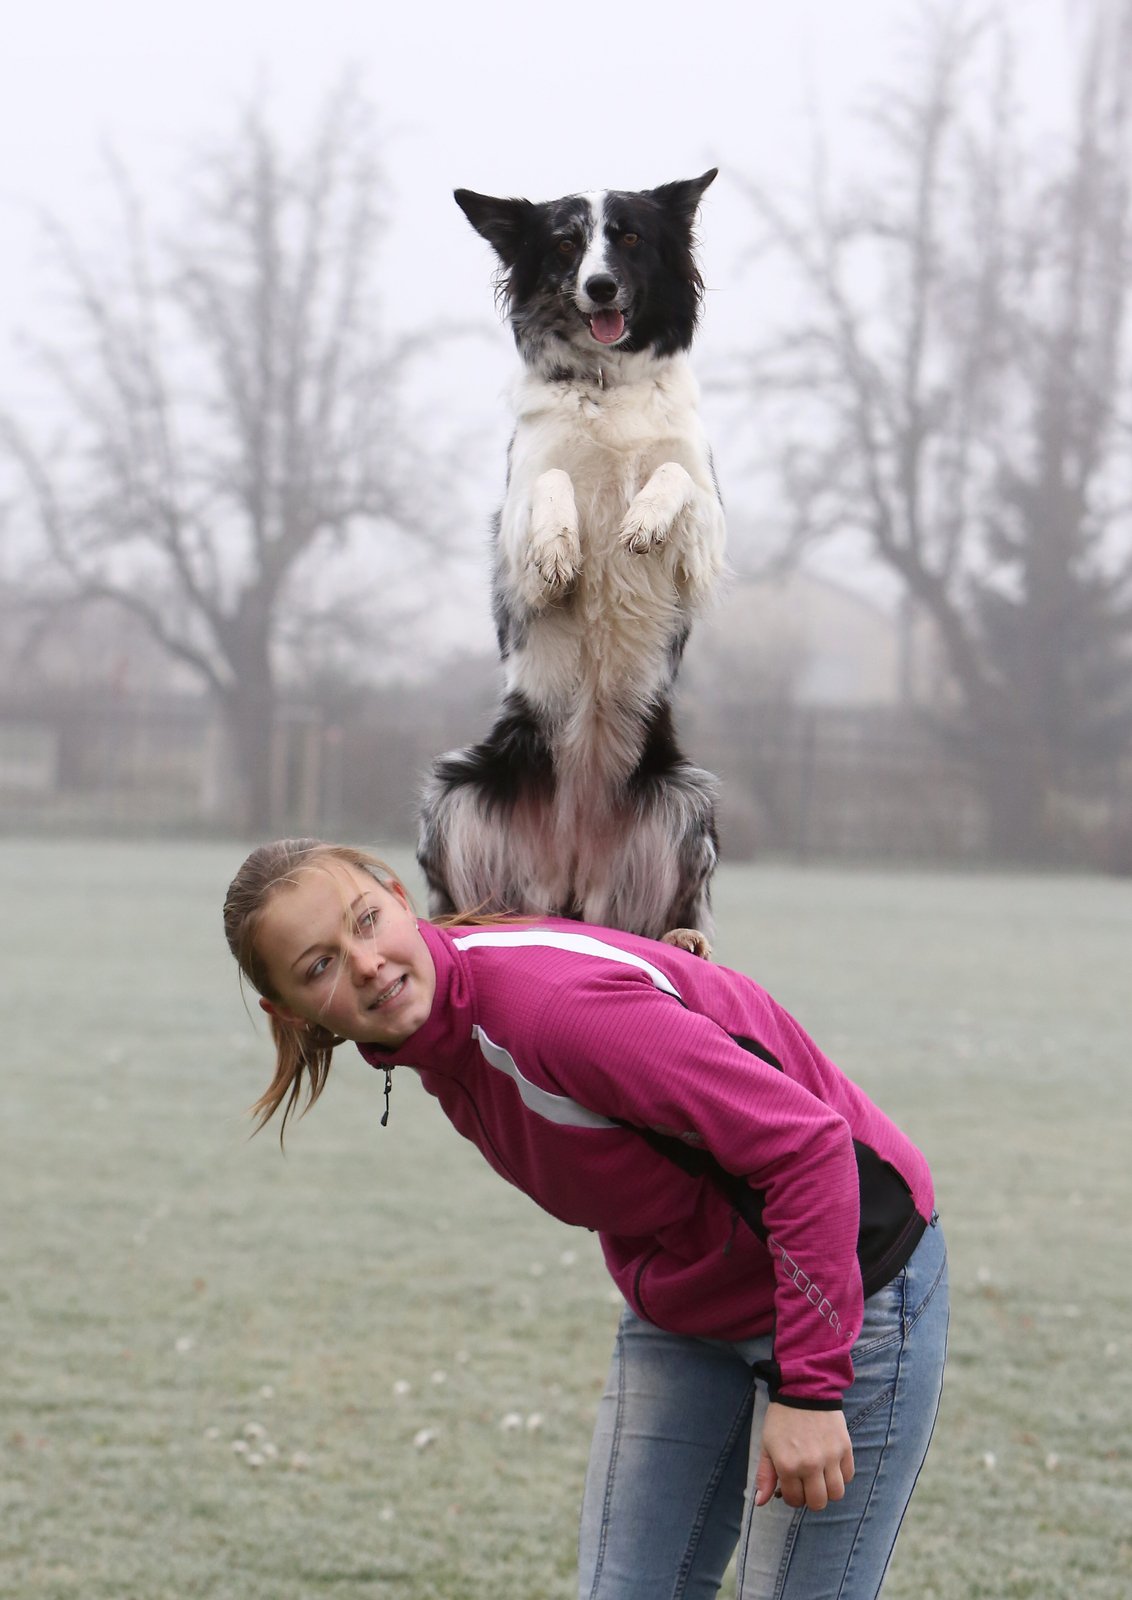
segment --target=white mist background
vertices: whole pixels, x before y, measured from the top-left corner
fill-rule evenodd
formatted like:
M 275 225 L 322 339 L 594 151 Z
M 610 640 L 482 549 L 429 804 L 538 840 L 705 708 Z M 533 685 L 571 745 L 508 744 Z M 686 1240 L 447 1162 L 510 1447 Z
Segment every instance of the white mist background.
M 707 383 L 736 347 L 751 344 L 773 324 L 781 285 L 749 260 L 757 226 L 738 179 L 752 178 L 784 195 L 807 185 L 818 128 L 834 168 L 866 175 L 874 146 L 864 114 L 879 85 L 915 71 L 919 0 L 797 0 L 789 7 L 745 0 L 689 6 L 666 0 L 555 9 L 520 4 L 363 6 L 344 0 L 269 5 L 263 0 L 199 0 L 191 7 L 45 0 L 9 13 L 0 67 L 0 402 L 34 414 L 47 402 L 26 355 L 27 341 L 65 336 L 64 303 L 43 227 L 44 213 L 59 221 L 93 258 L 114 259 L 121 214 L 108 175 L 108 153 L 126 169 L 154 230 L 182 225 L 192 212 L 183 179 L 195 154 L 233 135 L 242 106 L 257 103 L 286 142 L 302 147 L 335 88 L 351 79 L 375 108 L 389 224 L 379 271 L 389 332 L 464 327 L 462 336 L 443 334 L 418 368 L 408 397 L 421 428 L 478 441 L 457 489 L 466 507 L 472 555 L 456 612 L 444 612 L 440 625 L 465 629 L 468 644 L 490 647 L 486 568 L 480 536 L 501 493 L 509 423 L 505 391 L 517 358 L 492 302 L 492 255 L 450 198 L 454 186 L 539 199 L 596 187 L 642 188 L 720 166 L 700 215 L 701 259 L 709 291 L 694 366 Z M 1073 83 L 1072 44 L 1085 9 L 1071 0 L 1011 0 L 1000 8 L 1013 26 L 1019 49 L 1017 90 L 1035 146 L 1063 121 Z M 729 514 L 755 531 L 771 509 L 759 504 L 709 392 L 704 405 Z M 852 551 L 832 547 L 819 558 L 828 574 L 880 596 L 893 585 Z

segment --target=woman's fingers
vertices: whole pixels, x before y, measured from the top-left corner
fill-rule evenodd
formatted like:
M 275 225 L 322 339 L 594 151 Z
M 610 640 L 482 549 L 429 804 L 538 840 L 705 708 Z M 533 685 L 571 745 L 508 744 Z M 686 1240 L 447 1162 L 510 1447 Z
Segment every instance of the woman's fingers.
M 761 1451 L 755 1479 L 755 1506 L 760 1507 L 768 1503 L 778 1489 L 778 1475 L 765 1447 Z
M 791 1508 L 800 1508 L 810 1503 L 807 1497 L 806 1482 L 802 1477 L 782 1475 L 779 1480 L 782 1498 Z M 813 1509 L 822 1509 L 815 1505 Z M 822 1505 L 826 1502 L 823 1496 Z
M 830 1502 L 842 1499 L 854 1470 L 851 1444 L 842 1413 L 793 1410 L 772 1403 L 768 1410 L 756 1480 L 756 1506 L 765 1505 L 776 1492 L 792 1508 L 824 1509 Z
M 815 1511 L 824 1509 L 828 1503 L 838 1501 L 844 1497 L 846 1484 L 839 1466 L 835 1464 L 823 1470 L 817 1469 L 803 1476 L 782 1475 L 778 1481 L 782 1499 L 793 1508 L 805 1507 Z M 756 1497 L 756 1504 L 762 1504 L 766 1502 Z

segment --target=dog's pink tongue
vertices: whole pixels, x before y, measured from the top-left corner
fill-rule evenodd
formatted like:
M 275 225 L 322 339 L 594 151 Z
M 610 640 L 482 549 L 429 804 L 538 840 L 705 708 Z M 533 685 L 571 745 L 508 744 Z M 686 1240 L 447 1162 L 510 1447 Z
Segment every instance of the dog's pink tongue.
M 596 339 L 604 344 L 612 344 L 621 337 L 625 329 L 625 321 L 621 312 L 615 308 L 596 311 L 590 318 L 591 332 Z

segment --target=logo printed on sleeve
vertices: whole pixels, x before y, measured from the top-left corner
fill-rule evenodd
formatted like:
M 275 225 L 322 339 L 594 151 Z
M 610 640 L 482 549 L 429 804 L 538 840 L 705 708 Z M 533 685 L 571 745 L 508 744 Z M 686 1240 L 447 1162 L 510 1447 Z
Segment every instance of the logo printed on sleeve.
M 819 1314 L 839 1336 L 846 1337 L 846 1331 L 841 1318 L 823 1292 L 773 1235 L 767 1237 L 767 1249 L 780 1258 L 787 1277 Z

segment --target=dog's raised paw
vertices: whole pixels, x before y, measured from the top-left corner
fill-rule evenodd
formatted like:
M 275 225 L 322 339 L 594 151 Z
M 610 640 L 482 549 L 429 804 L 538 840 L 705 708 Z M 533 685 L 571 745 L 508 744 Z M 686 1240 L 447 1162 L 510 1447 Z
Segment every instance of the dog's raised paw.
M 531 565 L 536 576 L 534 580 L 535 586 L 546 599 L 552 600 L 564 597 L 575 584 L 580 564 L 580 552 L 576 536 L 567 531 L 555 536 L 544 537 L 531 553 Z
M 677 928 L 666 932 L 661 941 L 686 951 L 691 954 L 706 960 L 710 959 L 712 951 L 711 945 L 707 938 L 698 930 L 687 928 Z
M 655 508 L 647 505 L 639 505 L 635 500 L 623 519 L 619 532 L 619 540 L 622 546 L 637 554 L 646 554 L 666 543 L 670 529 L 670 523 L 667 519 L 657 516 Z
M 668 539 L 681 515 L 695 501 L 695 485 L 688 471 L 677 462 L 664 462 L 654 471 L 648 481 L 634 496 L 622 521 L 619 536 L 622 545 L 635 553 L 645 554 L 662 546 Z
M 576 582 L 581 561 L 581 552 L 578 519 L 572 482 L 568 474 L 560 469 L 549 469 L 536 480 L 532 494 L 529 557 L 532 574 L 533 600 L 545 602 L 562 598 Z

